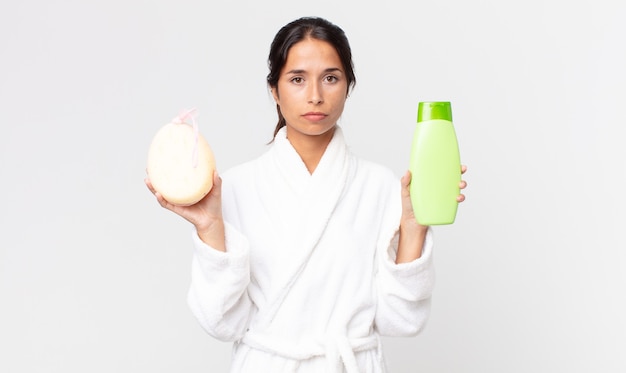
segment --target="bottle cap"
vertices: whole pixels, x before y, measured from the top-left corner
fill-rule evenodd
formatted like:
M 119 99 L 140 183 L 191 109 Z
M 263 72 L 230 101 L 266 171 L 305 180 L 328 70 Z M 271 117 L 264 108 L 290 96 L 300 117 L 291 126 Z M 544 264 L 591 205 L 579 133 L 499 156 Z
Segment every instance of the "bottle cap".
M 441 119 L 445 120 L 452 121 L 452 113 L 451 106 L 450 102 L 445 102 L 435 101 L 433 102 L 420 102 L 418 106 L 417 122 L 419 122 L 436 119 Z

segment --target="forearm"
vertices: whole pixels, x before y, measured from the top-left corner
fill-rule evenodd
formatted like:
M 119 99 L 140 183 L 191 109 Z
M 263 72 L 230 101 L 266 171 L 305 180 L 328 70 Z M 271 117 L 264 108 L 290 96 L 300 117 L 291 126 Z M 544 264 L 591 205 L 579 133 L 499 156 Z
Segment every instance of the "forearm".
M 225 228 L 228 252 L 221 252 L 211 247 L 207 247 L 206 243 L 200 240 L 200 234 L 194 235 L 194 253 L 192 262 L 191 281 L 188 297 L 188 302 L 193 314 L 208 333 L 221 340 L 232 341 L 240 338 L 245 330 L 253 304 L 247 292 L 247 288 L 250 282 L 249 248 L 247 240 L 231 226 L 226 223 Z
M 225 231 L 224 224 L 223 220 L 219 220 L 205 226 L 196 226 L 196 230 L 200 239 L 206 244 L 211 247 L 222 252 L 226 252 L 225 237 Z
M 427 226 L 423 226 L 413 222 L 405 223 L 404 222 L 400 224 L 398 248 L 396 258 L 396 264 L 407 263 L 417 259 L 421 257 L 428 228 Z
M 377 329 L 381 335 L 390 336 L 413 336 L 420 332 L 426 324 L 430 310 L 430 300 L 434 286 L 435 274 L 432 258 L 433 243 L 430 231 L 426 228 L 425 236 L 423 240 L 419 259 L 404 263 L 397 264 L 400 257 L 394 255 L 397 251 L 400 239 L 399 232 L 391 242 L 388 249 L 381 251 L 379 271 L 377 274 L 378 298 L 375 323 Z

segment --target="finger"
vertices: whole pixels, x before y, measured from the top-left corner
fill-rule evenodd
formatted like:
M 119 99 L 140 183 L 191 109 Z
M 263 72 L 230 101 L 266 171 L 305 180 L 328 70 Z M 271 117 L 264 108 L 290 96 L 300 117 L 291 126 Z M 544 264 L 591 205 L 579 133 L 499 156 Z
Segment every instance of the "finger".
M 221 193 L 222 180 L 220 176 L 219 175 L 217 170 L 214 170 L 213 177 L 213 188 L 215 188 L 218 195 L 222 194 Z
M 462 180 L 459 184 L 460 189 L 463 189 L 467 187 L 467 182 L 464 180 Z
M 220 176 L 219 178 L 218 172 L 214 169 L 213 178 L 213 184 L 209 192 L 197 203 L 205 203 L 208 201 L 221 201 L 221 192 L 222 180 Z
M 409 187 L 412 175 L 411 175 L 410 171 L 407 170 L 401 179 L 401 183 L 402 195 L 403 198 L 409 197 Z
M 170 203 L 158 192 L 156 190 L 151 183 L 150 179 L 145 177 L 144 181 L 147 186 L 154 195 L 156 198 L 158 203 L 163 207 L 170 210 L 175 206 Z
M 467 170 L 467 166 L 465 165 L 461 165 L 461 173 L 464 174 Z
M 146 177 L 144 180 L 145 183 L 149 190 L 154 194 L 156 193 L 156 191 L 151 183 L 150 179 Z
M 401 179 L 401 197 L 402 213 L 403 217 L 413 217 L 413 208 L 410 195 L 410 184 L 412 177 L 411 172 L 407 170 Z
M 461 194 L 455 199 L 459 202 L 459 203 L 464 201 L 465 199 L 465 195 Z
M 164 208 L 171 210 L 171 206 L 172 206 L 160 193 L 156 192 L 154 194 L 156 198 L 158 203 Z

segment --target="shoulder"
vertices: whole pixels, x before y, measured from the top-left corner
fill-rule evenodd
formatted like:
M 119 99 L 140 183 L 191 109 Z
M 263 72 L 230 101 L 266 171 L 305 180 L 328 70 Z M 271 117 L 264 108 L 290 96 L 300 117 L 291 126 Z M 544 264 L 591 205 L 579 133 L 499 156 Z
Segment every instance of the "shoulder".
M 227 181 L 235 179 L 233 180 L 244 178 L 248 175 L 250 170 L 254 169 L 257 159 L 251 160 L 238 165 L 232 167 L 228 169 L 221 174 L 222 179 Z
M 351 183 L 351 190 L 356 193 L 373 198 L 384 203 L 397 198 L 400 194 L 400 190 L 401 186 L 400 179 L 391 169 L 381 164 L 361 158 L 356 158 L 356 164 L 354 176 Z
M 356 158 L 357 170 L 357 177 L 366 179 L 368 181 L 381 186 L 389 186 L 398 184 L 401 178 L 395 174 L 391 169 L 381 164 L 368 160 L 360 158 Z
M 358 213 L 364 216 L 378 217 L 383 219 L 387 219 L 395 225 L 396 221 L 396 217 L 400 217 L 401 207 L 401 185 L 400 178 L 389 168 L 381 164 L 357 157 L 354 176 L 351 181 L 344 196 L 348 204 L 353 203 L 352 206 L 358 206 Z
M 259 158 L 251 160 L 232 167 L 220 174 L 222 181 L 222 187 L 223 191 L 230 191 L 234 192 L 237 189 L 245 188 L 247 186 L 251 185 L 253 179 L 258 166 Z
M 260 171 L 267 167 L 270 156 L 270 152 L 269 150 L 253 159 L 244 162 L 227 169 L 219 174 L 222 180 L 222 186 L 223 190 L 235 193 L 240 192 L 247 191 L 259 182 L 259 178 L 263 178 L 264 172 Z

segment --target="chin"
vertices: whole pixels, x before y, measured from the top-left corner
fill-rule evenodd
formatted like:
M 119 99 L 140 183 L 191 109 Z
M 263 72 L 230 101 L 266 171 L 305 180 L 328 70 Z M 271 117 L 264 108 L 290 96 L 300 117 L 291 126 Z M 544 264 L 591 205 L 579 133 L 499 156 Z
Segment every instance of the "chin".
M 336 125 L 316 124 L 309 124 L 305 126 L 288 126 L 288 132 L 295 132 L 300 133 L 304 135 L 311 136 L 321 136 L 329 133 L 334 131 Z

